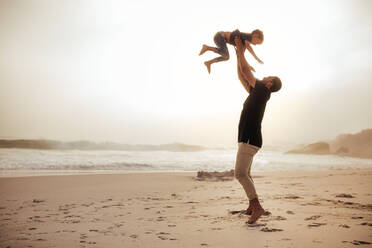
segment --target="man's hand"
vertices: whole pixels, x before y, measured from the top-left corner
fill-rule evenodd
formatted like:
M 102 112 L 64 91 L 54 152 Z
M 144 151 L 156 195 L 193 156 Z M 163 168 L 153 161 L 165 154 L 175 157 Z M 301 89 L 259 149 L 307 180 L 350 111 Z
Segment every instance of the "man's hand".
M 240 53 L 244 52 L 244 48 L 245 49 L 240 38 L 237 36 L 234 38 L 234 41 L 237 49 L 236 51 Z
M 251 71 L 255 71 L 254 68 L 249 65 L 244 56 L 244 51 L 245 49 L 241 40 L 239 37 L 235 37 L 234 39 L 236 52 L 237 58 L 238 70 L 241 75 L 240 76 L 243 80 L 240 81 L 244 84 L 243 85 L 247 90 L 246 83 L 247 81 L 249 85 L 254 88 L 255 86 L 256 80 L 253 75 Z

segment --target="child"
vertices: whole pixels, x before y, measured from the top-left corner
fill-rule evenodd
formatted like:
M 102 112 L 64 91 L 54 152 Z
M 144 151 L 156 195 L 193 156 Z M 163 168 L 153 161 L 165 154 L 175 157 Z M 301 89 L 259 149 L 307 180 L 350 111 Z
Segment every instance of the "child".
M 225 61 L 229 59 L 229 54 L 228 49 L 226 45 L 227 43 L 231 45 L 235 46 L 234 40 L 235 36 L 239 36 L 245 46 L 252 55 L 259 63 L 264 64 L 256 55 L 250 45 L 253 44 L 253 45 L 262 44 L 264 39 L 263 32 L 257 29 L 250 33 L 242 33 L 237 29 L 232 32 L 225 32 L 221 31 L 216 33 L 214 37 L 214 41 L 217 47 L 211 47 L 204 44 L 199 54 L 200 55 L 204 54 L 207 51 L 212 51 L 221 55 L 221 56 L 208 61 L 204 62 L 208 70 L 208 73 L 210 73 L 210 65 L 216 62 Z M 253 71 L 255 71 L 253 67 L 249 67 Z

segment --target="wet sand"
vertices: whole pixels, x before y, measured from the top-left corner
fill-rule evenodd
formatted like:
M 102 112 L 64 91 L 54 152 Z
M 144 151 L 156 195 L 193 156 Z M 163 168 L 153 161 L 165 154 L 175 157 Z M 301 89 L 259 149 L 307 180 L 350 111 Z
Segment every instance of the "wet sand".
M 248 202 L 243 190 L 237 180 L 228 177 L 197 179 L 195 173 L 151 173 L 72 175 L 17 177 L 0 177 L 0 247 L 244 247 L 353 247 L 357 245 L 372 247 L 372 170 L 338 170 L 336 171 L 261 172 L 254 174 L 254 180 L 264 208 L 271 213 L 259 219 L 257 223 L 252 225 L 245 224 L 249 217 L 240 210 L 246 209 Z

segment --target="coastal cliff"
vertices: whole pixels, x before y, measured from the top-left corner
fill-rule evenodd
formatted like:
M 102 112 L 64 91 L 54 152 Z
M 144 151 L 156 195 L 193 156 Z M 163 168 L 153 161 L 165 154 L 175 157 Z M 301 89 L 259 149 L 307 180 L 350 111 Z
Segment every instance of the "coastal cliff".
M 372 158 L 372 129 L 367 129 L 355 134 L 342 134 L 338 136 L 333 140 L 329 142 L 325 142 L 323 141 L 310 144 L 288 151 L 287 153 L 310 154 L 316 154 L 318 155 L 329 154 L 354 157 L 363 158 Z

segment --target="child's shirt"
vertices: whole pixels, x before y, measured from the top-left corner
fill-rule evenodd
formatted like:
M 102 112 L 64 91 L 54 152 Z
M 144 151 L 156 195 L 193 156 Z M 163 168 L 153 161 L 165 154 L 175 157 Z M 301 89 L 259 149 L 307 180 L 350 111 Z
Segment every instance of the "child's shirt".
M 234 40 L 236 36 L 240 36 L 239 37 L 244 45 L 246 40 L 250 42 L 251 42 L 252 38 L 252 34 L 250 33 L 245 33 L 241 32 L 237 29 L 232 32 L 231 31 L 230 38 L 230 42 L 228 42 L 232 44 L 236 45 L 235 44 Z

